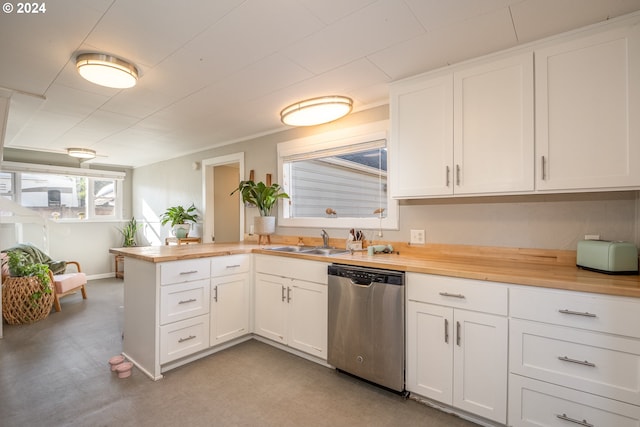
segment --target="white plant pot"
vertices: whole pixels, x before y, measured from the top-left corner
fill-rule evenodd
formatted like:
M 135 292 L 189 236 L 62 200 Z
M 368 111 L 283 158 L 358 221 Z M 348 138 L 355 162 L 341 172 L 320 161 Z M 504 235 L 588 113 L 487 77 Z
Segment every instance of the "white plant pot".
M 255 234 L 262 235 L 270 235 L 275 233 L 276 223 L 276 218 L 273 216 L 259 216 L 254 218 L 254 228 Z
M 189 234 L 191 224 L 178 224 L 173 227 L 173 233 L 176 238 L 181 238 L 188 237 L 188 232 Z

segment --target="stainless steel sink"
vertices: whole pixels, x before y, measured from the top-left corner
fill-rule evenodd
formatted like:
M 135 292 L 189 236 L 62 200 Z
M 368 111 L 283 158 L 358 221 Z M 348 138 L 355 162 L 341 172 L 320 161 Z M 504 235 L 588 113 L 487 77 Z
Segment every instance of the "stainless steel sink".
M 327 256 L 340 254 L 348 252 L 348 251 L 344 249 L 332 248 L 316 247 L 310 246 L 294 246 L 285 246 L 269 248 L 264 249 L 279 252 L 303 253 L 306 254 L 322 255 Z
M 316 247 L 312 246 L 281 246 L 283 247 L 266 248 L 264 249 L 280 252 L 305 252 L 307 251 L 316 249 Z
M 348 251 L 344 249 L 332 248 L 316 248 L 306 251 L 302 251 L 303 253 L 308 254 L 324 255 L 327 256 L 340 254 L 347 253 Z

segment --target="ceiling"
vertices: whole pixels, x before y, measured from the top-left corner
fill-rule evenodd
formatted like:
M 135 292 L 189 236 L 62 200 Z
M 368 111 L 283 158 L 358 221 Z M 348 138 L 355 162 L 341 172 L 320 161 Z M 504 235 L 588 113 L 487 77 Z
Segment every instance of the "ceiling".
M 69 146 L 96 149 L 98 156 L 92 163 L 138 167 L 238 140 L 288 129 L 279 119 L 279 111 L 293 102 L 322 95 L 337 94 L 353 97 L 355 111 L 388 103 L 388 84 L 398 79 L 628 13 L 640 10 L 640 0 L 205 0 L 58 0 L 46 3 L 45 13 L 26 15 L 0 13 L 0 89 L 12 94 L 4 147 L 64 154 Z M 98 51 L 133 61 L 142 75 L 133 89 L 110 89 L 85 82 L 76 71 L 74 59 L 80 53 Z

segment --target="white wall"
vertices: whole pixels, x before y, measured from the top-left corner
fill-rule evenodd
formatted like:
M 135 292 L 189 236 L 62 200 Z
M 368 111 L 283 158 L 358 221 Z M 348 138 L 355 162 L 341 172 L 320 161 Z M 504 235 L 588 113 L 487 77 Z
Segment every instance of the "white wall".
M 402 201 L 400 208 L 400 230 L 384 230 L 382 239 L 392 241 L 409 241 L 410 229 L 426 229 L 427 243 L 442 243 L 574 250 L 578 241 L 586 234 L 599 234 L 604 239 L 633 241 L 640 246 L 640 191 L 614 193 L 594 193 L 495 197 Z M 277 177 L 276 143 L 307 136 L 314 132 L 327 131 L 388 118 L 388 105 L 352 115 L 331 124 L 313 128 L 295 129 L 209 150 L 181 158 L 137 169 L 134 174 L 134 213 L 137 218 L 145 205 L 152 205 L 154 212 L 160 213 L 169 203 L 194 201 L 199 209 L 203 205 L 201 193 L 200 171 L 192 172 L 191 162 L 238 152 L 245 152 L 245 171 L 255 170 L 256 180 L 263 180 L 267 172 Z M 320 229 L 279 228 L 277 233 L 287 235 L 320 237 Z M 347 230 L 326 228 L 331 237 L 347 237 Z M 246 223 L 251 224 L 257 210 L 249 208 L 246 212 Z M 377 230 L 366 230 L 366 237 L 376 239 Z

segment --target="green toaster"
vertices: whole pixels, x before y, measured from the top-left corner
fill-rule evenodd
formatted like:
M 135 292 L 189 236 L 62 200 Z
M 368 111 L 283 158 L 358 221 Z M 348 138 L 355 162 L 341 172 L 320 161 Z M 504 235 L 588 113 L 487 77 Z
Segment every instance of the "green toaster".
M 638 274 L 638 252 L 637 247 L 633 244 L 628 242 L 597 240 L 584 240 L 578 242 L 577 249 L 577 261 L 576 263 L 578 267 L 608 274 Z

